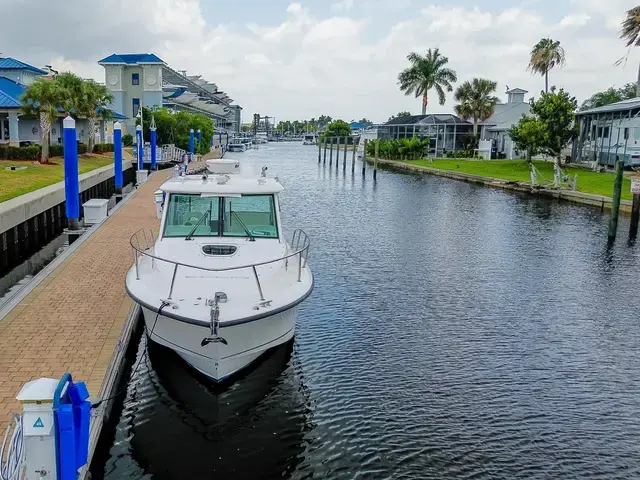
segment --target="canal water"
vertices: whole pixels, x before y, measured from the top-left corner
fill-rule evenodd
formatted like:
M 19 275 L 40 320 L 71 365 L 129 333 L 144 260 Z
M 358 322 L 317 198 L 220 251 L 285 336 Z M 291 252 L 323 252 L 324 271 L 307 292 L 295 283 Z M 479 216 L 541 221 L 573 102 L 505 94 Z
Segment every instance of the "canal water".
M 436 177 L 380 172 L 374 185 L 370 169 L 363 180 L 359 161 L 353 176 L 349 157 L 346 170 L 317 164 L 317 148 L 293 144 L 268 144 L 257 150 L 229 155 L 257 167 L 265 166 L 284 183 L 283 216 L 289 232 L 302 227 L 312 239 L 310 261 L 317 285 L 313 294 L 300 308 L 295 341 L 275 351 L 232 384 L 217 389 L 166 349 L 140 342 L 138 349 L 139 367 L 134 373 L 110 435 L 103 438 L 93 466 L 93 478 L 189 479 L 194 478 L 434 478 L 637 478 L 640 474 L 640 335 L 638 283 L 640 264 L 639 247 L 625 243 L 628 219 L 621 220 L 622 235 L 613 250 L 606 249 L 607 215 L 596 209 L 525 196 Z

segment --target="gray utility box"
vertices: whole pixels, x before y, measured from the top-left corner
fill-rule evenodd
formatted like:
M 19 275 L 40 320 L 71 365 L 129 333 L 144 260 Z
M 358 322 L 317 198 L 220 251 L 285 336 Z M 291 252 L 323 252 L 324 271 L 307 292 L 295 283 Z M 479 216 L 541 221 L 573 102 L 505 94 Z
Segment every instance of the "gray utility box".
M 84 214 L 84 223 L 87 225 L 92 225 L 100 223 L 106 219 L 108 211 L 108 199 L 91 199 L 83 204 Z

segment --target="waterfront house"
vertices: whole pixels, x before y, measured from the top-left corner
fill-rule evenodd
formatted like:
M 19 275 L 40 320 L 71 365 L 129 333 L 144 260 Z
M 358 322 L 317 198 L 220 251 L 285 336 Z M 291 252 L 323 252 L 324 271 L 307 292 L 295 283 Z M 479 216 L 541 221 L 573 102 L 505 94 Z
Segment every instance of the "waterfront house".
M 415 136 L 430 138 L 430 155 L 438 157 L 443 155 L 447 152 L 465 150 L 465 139 L 473 132 L 473 124 L 453 114 L 429 114 L 427 115 L 414 115 L 395 118 L 378 127 L 378 138 L 385 139 L 392 139 L 411 138 Z
M 38 68 L 11 57 L 0 57 L 0 144 L 9 144 L 15 146 L 41 143 L 41 132 L 39 119 L 22 113 L 22 103 L 20 99 L 26 88 L 37 79 L 49 77 L 56 72 Z M 49 144 L 62 144 L 62 128 L 63 112 L 61 112 L 59 122 L 52 123 Z M 76 121 L 78 140 L 86 144 L 89 137 L 88 125 L 86 119 L 80 118 Z M 93 132 L 99 139 L 98 141 L 105 141 L 106 122 L 99 122 L 97 133 Z M 124 119 L 124 115 L 114 112 L 115 119 Z
M 233 100 L 214 83 L 203 79 L 198 75 L 187 75 L 187 71 L 176 71 L 153 53 L 140 54 L 113 54 L 102 59 L 98 63 L 105 68 L 105 84 L 115 98 L 111 109 L 123 112 L 129 119 L 125 124 L 132 131 L 135 127 L 135 119 L 141 107 L 165 107 L 175 111 L 185 110 L 194 113 L 204 114 L 212 119 L 217 131 L 240 132 L 242 107 L 233 104 Z
M 613 166 L 617 156 L 628 165 L 640 165 L 640 98 L 634 98 L 582 111 L 576 113 L 576 121 L 579 126 L 579 136 L 574 140 L 571 155 L 573 162 L 596 161 L 601 164 Z
M 508 132 L 510 128 L 519 122 L 523 115 L 531 113 L 531 107 L 529 103 L 525 102 L 525 96 L 527 91 L 519 88 L 507 89 L 507 103 L 499 103 L 495 105 L 493 115 L 485 121 L 479 123 L 480 140 L 492 140 L 495 154 L 498 158 L 505 158 L 507 159 L 520 158 L 520 152 L 517 152 Z

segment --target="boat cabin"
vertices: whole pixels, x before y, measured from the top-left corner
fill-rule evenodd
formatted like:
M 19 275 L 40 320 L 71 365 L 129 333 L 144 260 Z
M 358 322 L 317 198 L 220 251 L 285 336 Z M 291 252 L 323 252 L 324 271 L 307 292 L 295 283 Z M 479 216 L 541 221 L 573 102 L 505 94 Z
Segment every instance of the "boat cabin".
M 225 240 L 266 240 L 285 241 L 281 238 L 279 213 L 278 194 L 284 189 L 277 179 L 266 177 L 266 168 L 261 176 L 250 176 L 241 174 L 239 162 L 232 160 L 217 160 L 208 162 L 209 172 L 204 175 L 192 175 L 172 177 L 160 187 L 164 195 L 155 197 L 163 202 L 161 213 L 162 222 L 158 240 L 171 239 L 180 239 L 187 240 L 216 238 L 216 242 L 229 243 Z

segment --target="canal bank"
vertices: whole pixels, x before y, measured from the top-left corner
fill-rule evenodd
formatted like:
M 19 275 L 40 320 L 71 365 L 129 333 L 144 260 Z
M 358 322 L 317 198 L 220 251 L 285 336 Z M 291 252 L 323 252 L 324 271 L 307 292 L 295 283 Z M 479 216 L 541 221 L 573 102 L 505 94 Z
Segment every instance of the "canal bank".
M 153 194 L 172 172 L 160 171 L 152 174 L 146 182 L 114 207 L 106 221 L 90 228 L 63 253 L 40 272 L 0 309 L 0 431 L 4 431 L 11 411 L 18 411 L 20 406 L 14 397 L 25 382 L 42 377 L 60 378 L 66 372 L 71 373 L 76 381 L 86 381 L 92 401 L 106 399 L 93 416 L 91 427 L 91 454 L 97 442 L 104 418 L 108 415 L 112 402 L 111 398 L 124 364 L 124 356 L 138 317 L 137 307 L 125 293 L 124 278 L 132 263 L 130 237 L 141 228 L 157 230 L 159 221 L 156 216 Z M 194 163 L 189 169 L 199 169 L 203 165 Z
M 377 179 L 317 162 L 317 149 L 283 142 L 228 156 L 258 171 L 264 165 L 287 186 L 282 197 L 282 221 L 286 229 L 301 228 L 309 233 L 314 251 L 309 260 L 316 279 L 315 291 L 300 307 L 293 346 L 264 359 L 229 386 L 216 387 L 192 371 L 176 354 L 139 340 L 140 368 L 130 374 L 111 436 L 99 447 L 92 470 L 92 479 L 153 478 L 417 478 L 421 479 L 476 478 L 619 478 L 640 476 L 637 441 L 640 430 L 640 371 L 637 278 L 640 273 L 640 246 L 619 242 L 610 249 L 606 245 L 608 214 L 576 204 L 427 175 L 401 175 L 381 169 Z M 619 228 L 629 228 L 626 216 Z
M 598 207 L 603 210 L 612 208 L 612 197 L 562 189 L 556 189 L 533 186 L 529 183 L 512 181 L 502 179 L 446 170 L 418 165 L 413 165 L 402 161 L 388 160 L 378 158 L 377 162 L 379 167 L 402 172 L 409 172 L 433 175 L 490 187 L 523 192 L 534 195 Z M 627 213 L 631 213 L 632 202 L 628 200 L 621 200 L 620 211 Z M 374 159 L 366 158 L 367 163 L 374 165 Z
M 62 233 L 66 226 L 64 181 L 51 185 L 0 203 L 0 276 L 3 276 Z M 108 165 L 79 175 L 80 205 L 93 198 L 110 198 L 115 191 L 114 166 Z M 124 184 L 132 183 L 136 177 L 132 160 L 124 160 L 122 165 Z

